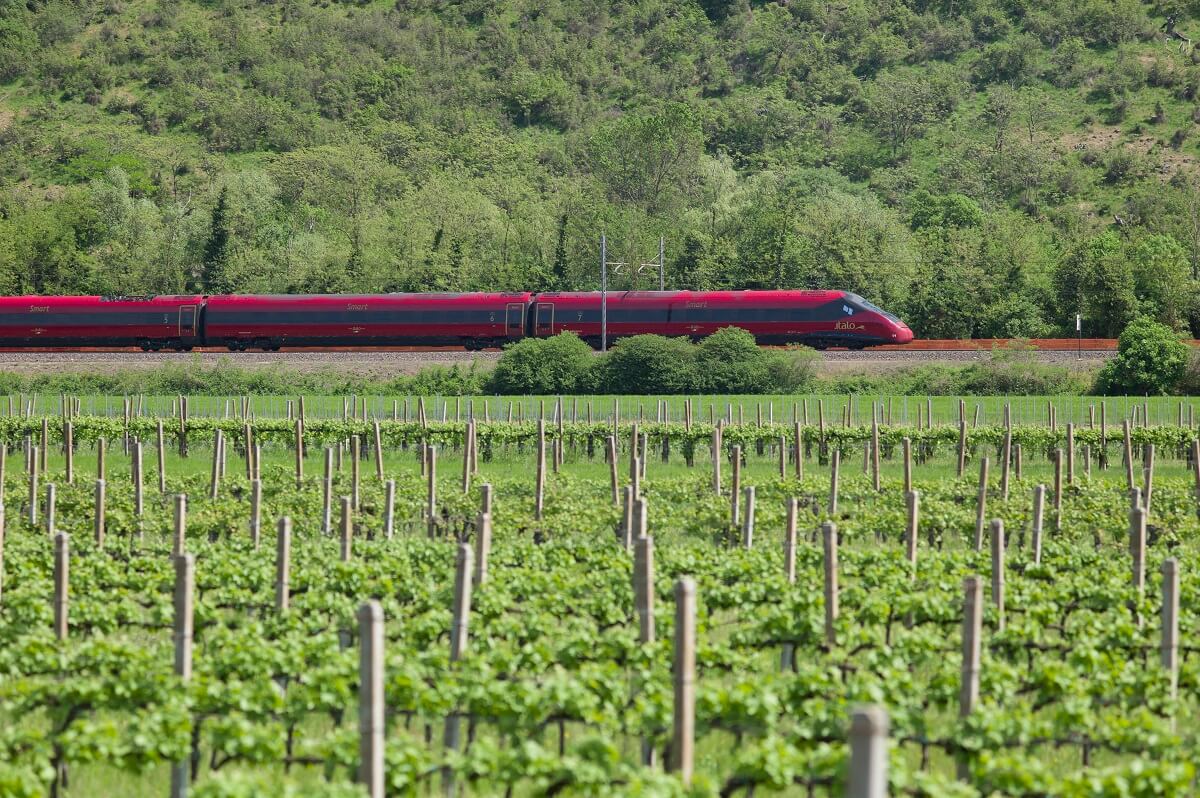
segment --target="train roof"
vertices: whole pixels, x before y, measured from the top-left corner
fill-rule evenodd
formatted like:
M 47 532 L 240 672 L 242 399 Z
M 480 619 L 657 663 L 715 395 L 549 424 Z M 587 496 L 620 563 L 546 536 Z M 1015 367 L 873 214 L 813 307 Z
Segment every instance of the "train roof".
M 609 302 L 656 302 L 669 301 L 717 302 L 734 304 L 777 301 L 815 303 L 834 301 L 847 296 L 846 292 L 838 290 L 810 290 L 789 289 L 779 290 L 663 291 L 607 291 L 607 297 Z M 597 291 L 583 292 L 546 292 L 535 295 L 535 301 L 569 302 L 574 301 L 600 301 L 603 292 Z

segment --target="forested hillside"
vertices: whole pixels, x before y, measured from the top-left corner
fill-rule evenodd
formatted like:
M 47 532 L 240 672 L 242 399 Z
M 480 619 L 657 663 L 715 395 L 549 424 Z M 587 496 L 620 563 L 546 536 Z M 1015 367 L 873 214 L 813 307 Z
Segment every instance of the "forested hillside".
M 1084 313 L 1086 335 L 1115 335 L 1139 311 L 1200 333 L 1200 51 L 1200 2 L 1115 0 L 642 0 L 401 0 L 357 3 L 229 0 L 0 0 L 0 292 L 360 291 L 596 288 L 599 238 L 606 230 L 612 260 L 649 261 L 665 237 L 668 286 L 697 288 L 778 286 L 850 288 L 903 315 L 921 336 L 1042 336 L 1074 329 L 1074 313 Z M 652 286 L 652 275 L 623 272 L 614 284 Z

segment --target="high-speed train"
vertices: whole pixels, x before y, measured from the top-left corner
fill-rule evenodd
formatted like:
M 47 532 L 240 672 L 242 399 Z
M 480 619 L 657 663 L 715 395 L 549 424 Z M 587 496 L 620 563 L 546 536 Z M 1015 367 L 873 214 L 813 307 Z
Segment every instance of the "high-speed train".
M 604 329 L 609 343 L 633 335 L 650 333 L 699 339 L 727 326 L 746 329 L 762 344 L 802 343 L 816 348 L 843 347 L 855 349 L 884 344 L 905 344 L 913 339 L 912 331 L 897 317 L 849 291 L 749 290 L 745 291 L 656 291 L 562 292 L 294 295 L 44 296 L 0 297 L 0 348 L 47 347 L 138 346 L 147 351 L 167 349 L 186 351 L 196 346 L 223 346 L 232 351 L 302 347 L 460 345 L 470 350 L 491 347 L 528 337 L 547 337 L 569 330 L 598 348 Z

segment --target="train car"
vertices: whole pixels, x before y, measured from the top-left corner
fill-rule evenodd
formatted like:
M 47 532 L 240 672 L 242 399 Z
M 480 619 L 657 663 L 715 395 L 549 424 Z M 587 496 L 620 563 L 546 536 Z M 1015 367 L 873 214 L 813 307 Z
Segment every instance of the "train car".
M 750 291 L 641 291 L 609 292 L 607 298 L 607 335 L 610 342 L 625 336 L 648 333 L 699 339 L 725 327 L 734 326 L 748 330 L 762 344 L 801 343 L 820 349 L 837 346 L 859 349 L 872 345 L 909 343 L 914 335 L 901 320 L 855 294 L 842 291 L 754 290 Z M 542 337 L 570 330 L 596 346 L 601 338 L 601 292 L 540 293 L 533 298 L 529 334 Z
M 204 342 L 209 345 L 222 345 L 234 352 L 249 349 L 277 350 L 283 346 L 461 345 L 469 349 L 481 349 L 525 337 L 527 311 L 533 294 L 525 293 L 449 293 L 357 295 L 241 295 L 208 297 L 203 314 Z
M 179 296 L 34 296 L 0 297 L 0 347 L 63 346 L 139 346 L 148 352 L 167 348 L 187 352 L 200 342 L 199 319 L 204 297 L 184 295 Z

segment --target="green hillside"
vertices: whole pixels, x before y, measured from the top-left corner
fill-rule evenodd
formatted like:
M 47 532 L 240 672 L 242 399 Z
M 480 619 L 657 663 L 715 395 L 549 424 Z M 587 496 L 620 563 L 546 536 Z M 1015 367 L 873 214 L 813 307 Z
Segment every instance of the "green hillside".
M 590 288 L 598 284 L 598 237 L 606 230 L 613 260 L 650 261 L 665 237 L 668 286 L 698 288 L 780 286 L 849 288 L 897 311 L 923 336 L 1043 336 L 1072 330 L 1081 310 L 1087 335 L 1112 336 L 1139 312 L 1200 333 L 1200 51 L 1200 2 L 1112 0 L 857 0 L 587 2 L 580 0 L 333 2 L 0 0 L 0 292 L 356 291 Z M 653 276 L 626 271 L 614 283 L 651 287 Z

